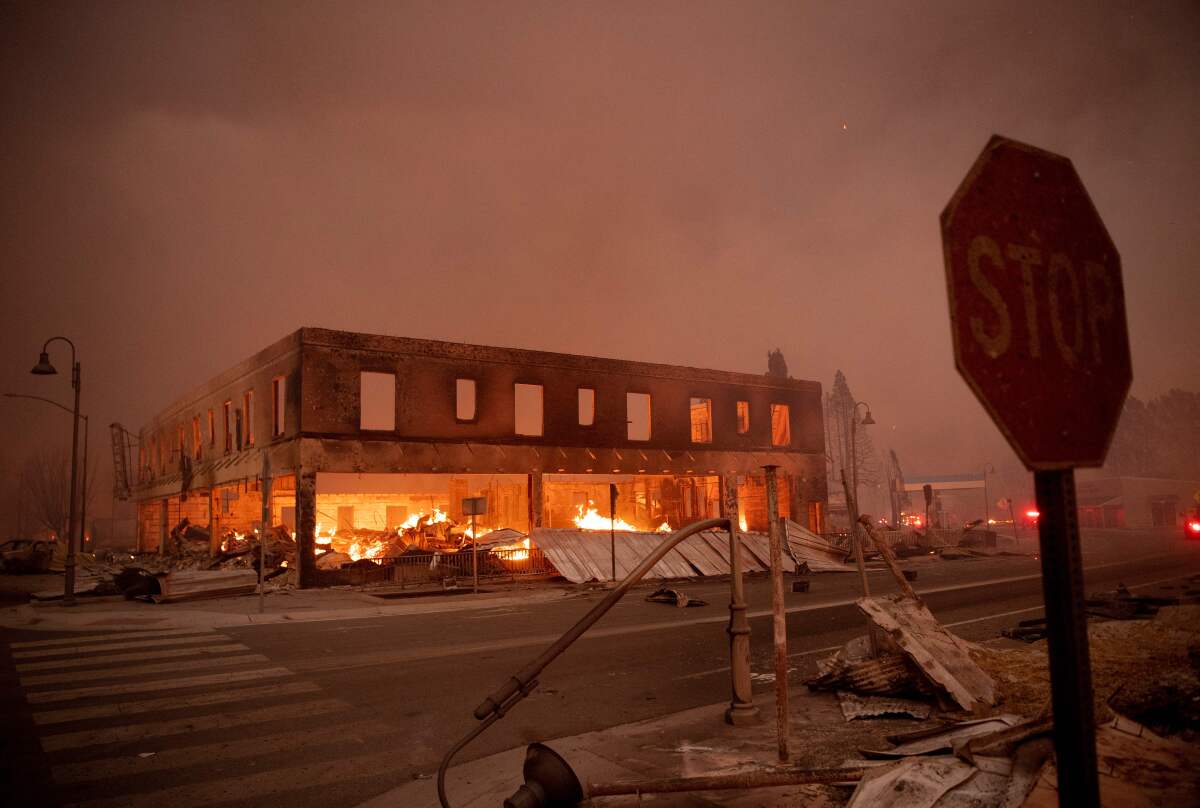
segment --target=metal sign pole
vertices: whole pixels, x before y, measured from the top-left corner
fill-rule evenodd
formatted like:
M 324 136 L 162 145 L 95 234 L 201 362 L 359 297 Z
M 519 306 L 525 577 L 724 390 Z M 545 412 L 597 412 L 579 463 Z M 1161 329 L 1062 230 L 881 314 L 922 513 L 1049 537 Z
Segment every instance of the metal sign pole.
M 477 554 L 478 550 L 477 545 L 477 534 L 476 515 L 472 512 L 471 517 L 472 550 L 473 593 L 478 595 L 478 571 L 477 567 L 478 563 Z
M 1035 471 L 1035 484 L 1039 513 L 1039 528 L 1051 685 L 1060 805 L 1100 806 L 1095 739 L 1094 712 L 1080 546 L 1073 468 L 1063 470 Z
M 769 547 L 771 570 L 774 662 L 775 674 L 777 749 L 779 762 L 786 763 L 789 759 L 789 734 L 787 635 L 783 571 L 782 533 L 783 529 L 779 515 L 777 485 L 777 466 L 768 465 L 763 467 L 765 476 L 769 532 Z
M 615 484 L 610 483 L 610 544 L 611 566 L 611 580 L 616 581 L 617 577 L 617 573 L 615 553 L 615 509 L 618 496 L 618 490 Z
M 265 547 L 267 535 L 271 520 L 271 491 L 269 454 L 264 450 L 261 483 L 262 502 L 261 507 L 261 524 L 259 538 L 259 578 L 258 582 L 259 594 L 259 613 L 265 612 Z

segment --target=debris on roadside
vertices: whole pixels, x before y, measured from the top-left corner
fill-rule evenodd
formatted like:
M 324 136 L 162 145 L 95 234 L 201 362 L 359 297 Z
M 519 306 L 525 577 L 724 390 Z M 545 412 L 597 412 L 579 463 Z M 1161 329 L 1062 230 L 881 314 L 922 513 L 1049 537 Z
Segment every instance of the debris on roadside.
M 707 605 L 707 601 L 697 598 L 691 598 L 682 592 L 663 585 L 645 597 L 644 601 L 674 605 L 679 608 L 694 607 L 699 607 Z
M 115 576 L 116 583 L 128 600 L 136 599 L 156 603 L 166 603 L 251 594 L 256 590 L 258 583 L 258 573 L 249 569 L 174 571 L 153 573 L 143 569 L 130 567 Z
M 893 597 L 863 598 L 858 601 L 859 608 L 890 636 L 895 645 L 916 665 L 930 682 L 943 691 L 964 710 L 971 711 L 995 705 L 994 682 L 970 656 L 970 646 L 943 627 L 923 604 L 910 598 Z
M 829 658 L 817 659 L 818 674 L 804 683 L 812 690 L 839 690 L 871 695 L 896 696 L 908 694 L 917 695 L 929 691 L 918 668 L 884 637 L 877 657 L 872 657 L 868 637 L 863 636 L 851 641 Z
M 848 691 L 838 690 L 837 696 L 843 715 L 847 721 L 868 718 L 906 716 L 920 720 L 929 718 L 933 708 L 925 702 L 911 699 L 870 695 L 862 695 Z

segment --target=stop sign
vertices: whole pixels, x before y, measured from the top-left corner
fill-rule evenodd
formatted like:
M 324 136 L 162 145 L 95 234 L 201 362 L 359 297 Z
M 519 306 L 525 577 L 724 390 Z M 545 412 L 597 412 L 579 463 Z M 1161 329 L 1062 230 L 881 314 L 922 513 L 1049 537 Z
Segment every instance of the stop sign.
M 1132 378 L 1119 254 L 1069 159 L 999 136 L 993 136 L 940 216 L 956 367 L 1022 459 L 1031 470 L 1102 465 Z

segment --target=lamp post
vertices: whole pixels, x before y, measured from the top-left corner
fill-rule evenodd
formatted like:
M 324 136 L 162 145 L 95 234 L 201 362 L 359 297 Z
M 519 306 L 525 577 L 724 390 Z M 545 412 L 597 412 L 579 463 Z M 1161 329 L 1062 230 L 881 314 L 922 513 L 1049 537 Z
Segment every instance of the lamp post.
M 988 472 L 995 473 L 995 467 L 989 462 L 985 462 L 982 468 L 984 496 L 984 531 L 988 530 L 989 520 L 989 508 L 990 502 L 987 487 L 987 476 Z
M 49 339 L 44 343 L 38 362 L 30 372 L 35 375 L 56 375 L 57 371 L 50 362 L 47 349 L 50 343 L 56 341 L 66 342 L 71 348 L 72 373 L 71 382 L 74 392 L 74 401 L 72 427 L 72 453 L 68 516 L 67 555 L 65 563 L 65 585 L 63 606 L 75 606 L 74 590 L 76 555 L 74 531 L 77 521 L 76 487 L 78 470 L 78 434 L 80 398 L 80 365 L 77 360 L 75 347 L 72 341 L 65 337 L 57 336 Z
M 865 407 L 866 411 L 862 423 L 865 427 L 876 423 L 873 418 L 868 404 L 861 401 L 855 403 L 852 413 L 850 433 L 851 437 L 850 452 L 851 478 L 851 484 L 853 495 L 853 503 L 848 503 L 848 508 L 852 508 L 851 517 L 851 537 L 857 542 L 859 516 L 857 500 L 858 494 L 858 476 L 856 442 L 856 435 L 858 420 L 858 407 Z

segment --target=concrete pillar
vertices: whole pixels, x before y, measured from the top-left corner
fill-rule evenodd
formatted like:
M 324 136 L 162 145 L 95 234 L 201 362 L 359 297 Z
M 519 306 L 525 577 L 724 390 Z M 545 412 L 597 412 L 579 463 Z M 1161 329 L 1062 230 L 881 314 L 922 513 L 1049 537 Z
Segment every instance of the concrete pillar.
M 297 562 L 299 568 L 298 577 L 298 587 L 303 588 L 315 586 L 315 537 L 317 516 L 316 503 L 316 470 L 310 467 L 298 466 L 296 470 L 296 489 L 295 493 Z
M 529 474 L 528 490 L 529 510 L 529 520 L 530 530 L 542 527 L 544 509 L 542 475 L 541 471 L 536 471 Z

